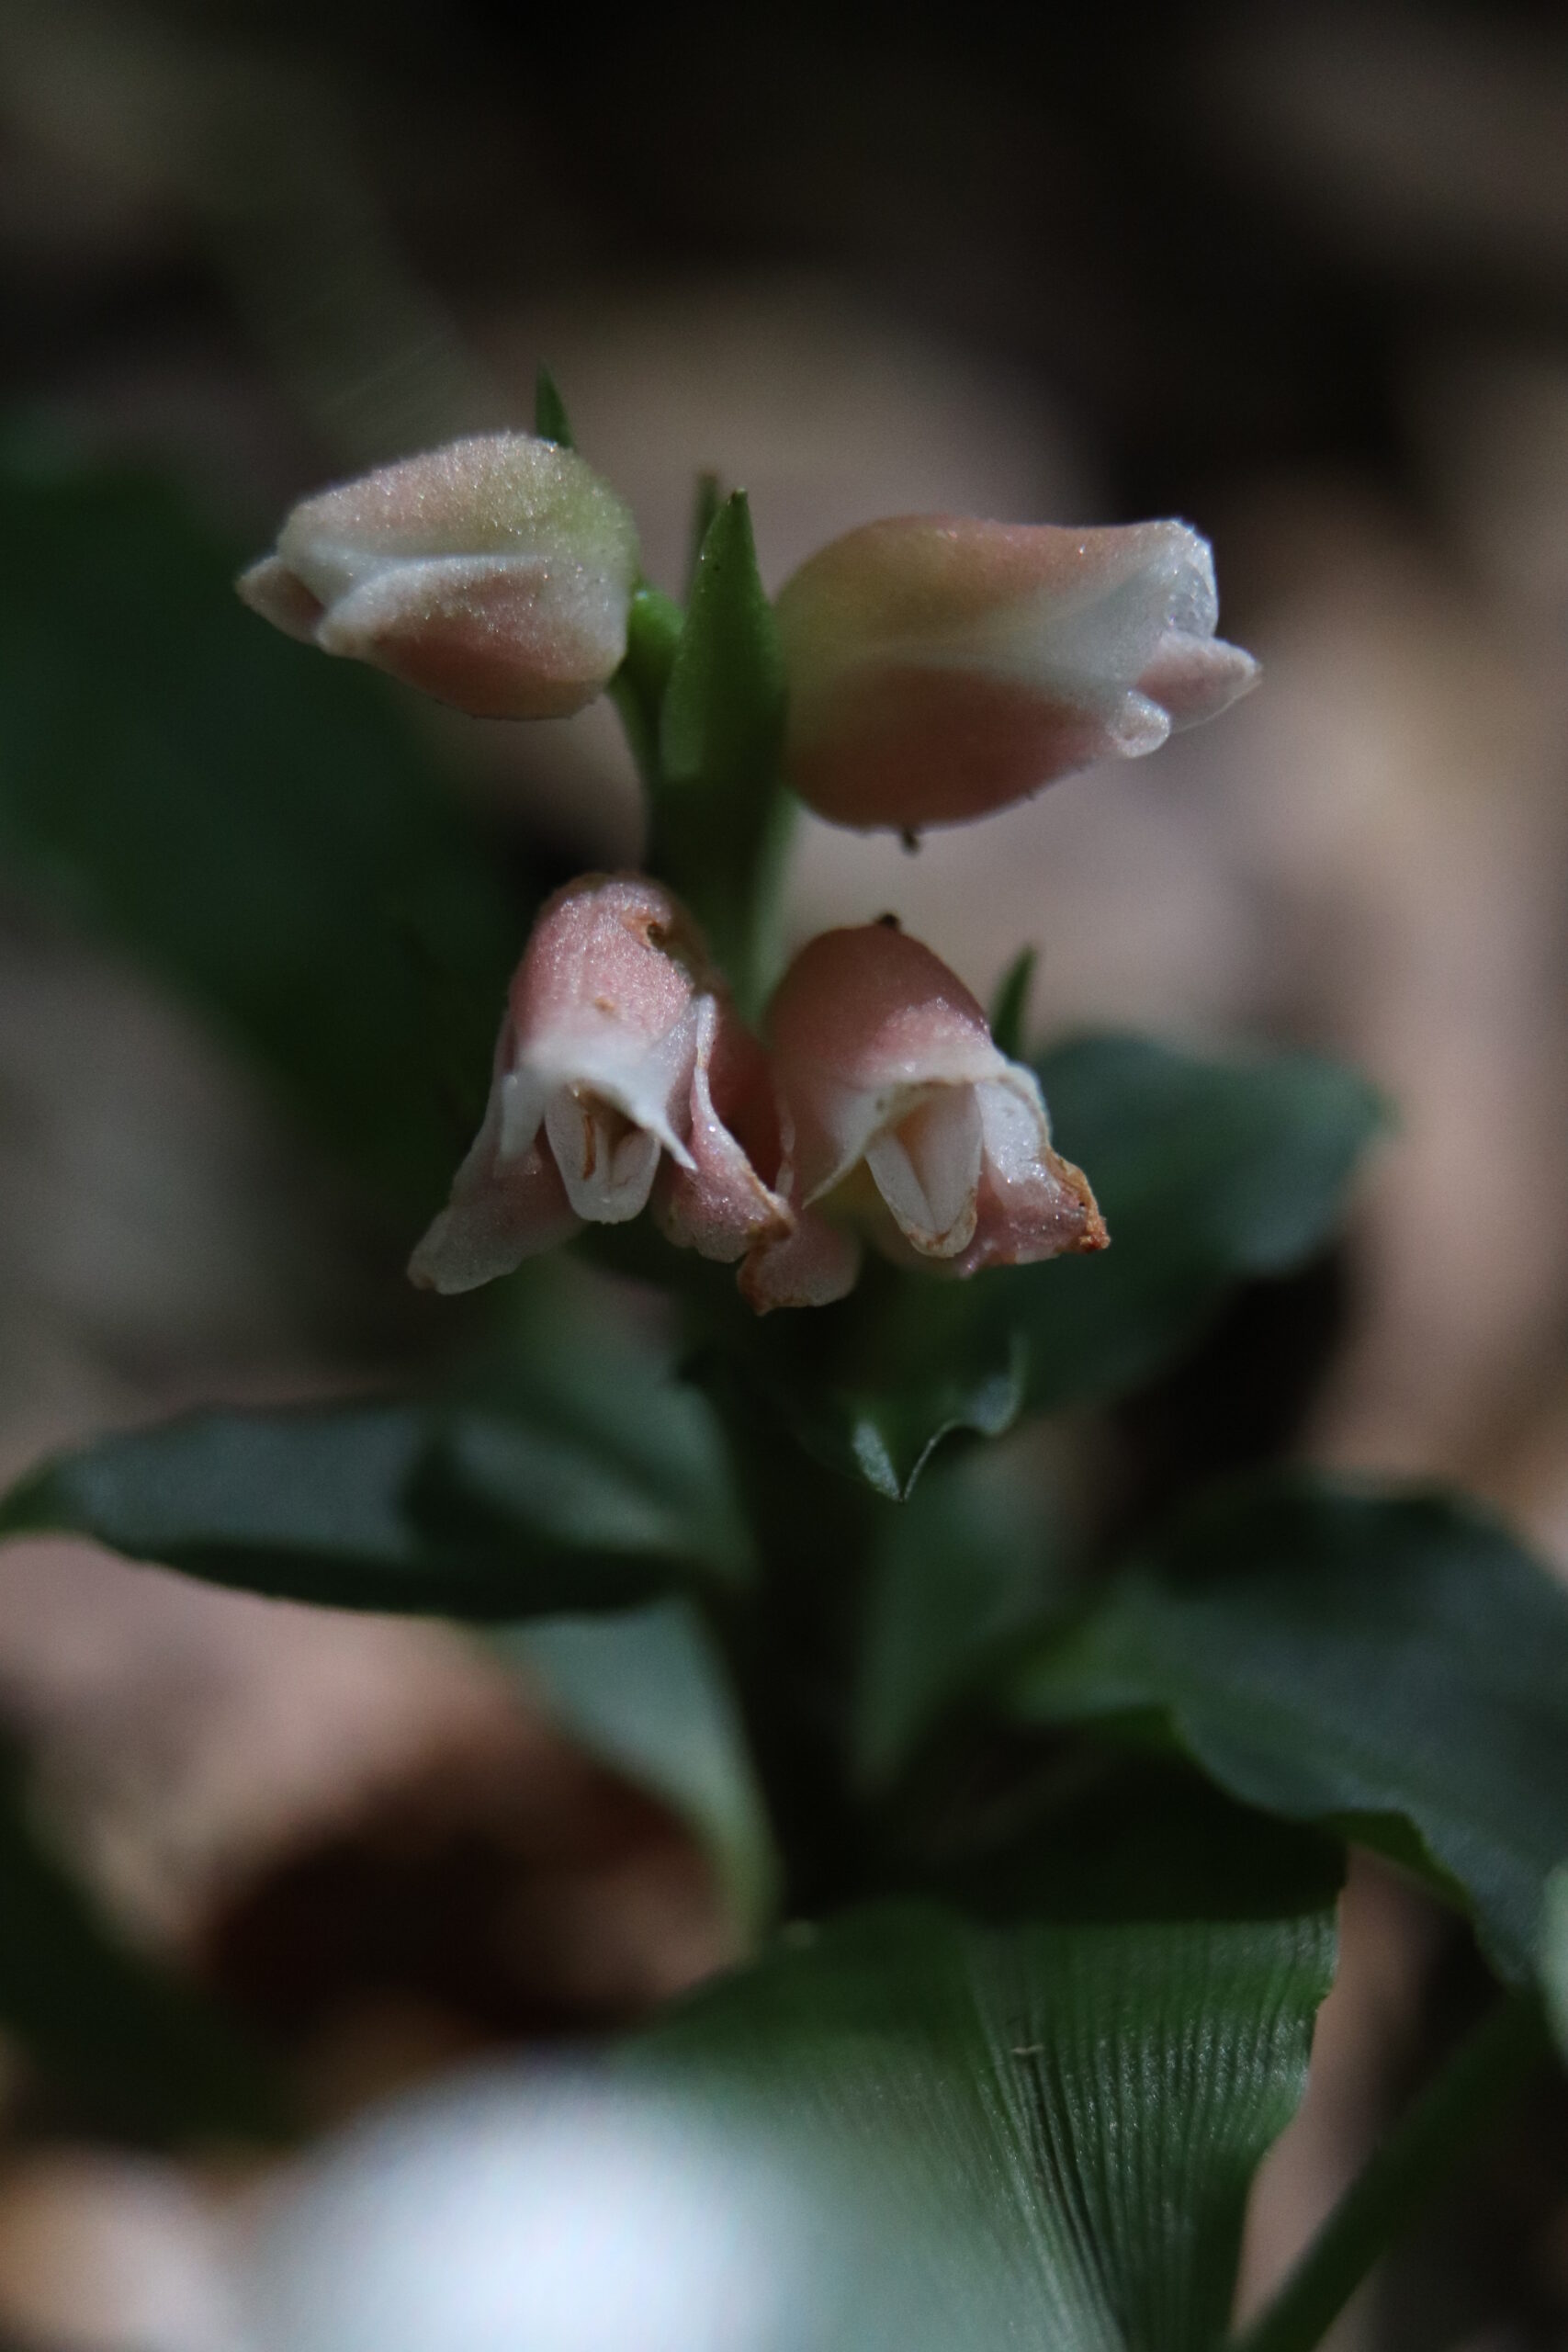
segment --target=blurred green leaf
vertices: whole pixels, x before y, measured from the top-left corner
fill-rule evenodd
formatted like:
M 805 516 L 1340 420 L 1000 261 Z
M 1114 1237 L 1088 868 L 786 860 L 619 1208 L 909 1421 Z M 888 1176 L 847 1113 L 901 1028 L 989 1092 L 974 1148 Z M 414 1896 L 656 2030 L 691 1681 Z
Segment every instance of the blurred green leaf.
M 1030 992 L 1038 959 L 1037 950 L 1031 945 L 1021 950 L 1003 975 L 994 999 L 988 1023 L 998 1049 L 1011 1059 L 1023 1059 L 1026 1055 L 1025 1023 Z
M 1096 1721 L 1172 1736 L 1205 1771 L 1244 1802 L 1290 1817 L 1337 1824 L 1413 1867 L 1469 1908 L 1490 1956 L 1506 1975 L 1526 1975 L 1538 1957 L 1545 1880 L 1568 1850 L 1568 1592 L 1477 1509 L 1436 1496 L 1371 1498 L 1304 1477 L 1253 1481 L 1197 1509 L 1147 1549 L 1073 1631 L 1051 1641 L 1016 1679 L 1011 1703 L 1025 1721 L 1058 1724 Z
M 1251 1917 L 1242 1889 L 1234 1913 L 1212 1917 L 983 1927 L 927 1905 L 892 1905 L 842 1917 L 703 1994 L 643 2038 L 632 2067 L 688 2098 L 705 2092 L 717 2109 L 771 2122 L 779 2153 L 885 2207 L 900 2238 L 867 2253 L 886 2262 L 886 2290 L 911 2307 L 912 2342 L 926 2346 L 1047 2343 L 1058 2352 L 1213 2352 L 1231 2307 L 1247 2189 L 1259 2159 L 1293 2113 L 1303 2089 L 1314 2017 L 1333 1974 L 1334 1918 L 1315 1882 L 1295 1911 Z M 848 2352 L 861 2341 L 848 2314 L 810 2305 L 797 2320 L 799 2341 Z M 816 2292 L 842 2291 L 829 2267 Z
M 386 681 L 287 640 L 236 601 L 232 561 L 163 485 L 106 473 L 31 476 L 0 469 L 0 526 L 18 582 L 0 633 L 0 843 L 13 865 L 45 881 L 73 917 L 139 957 L 260 1063 L 289 1102 L 406 1217 L 427 1213 L 441 1196 L 477 1118 L 506 978 L 525 930 L 525 909 L 509 899 L 459 814 L 436 787 Z
M 548 367 L 541 362 L 536 369 L 536 381 L 534 430 L 536 436 L 568 449 L 575 448 L 575 443 L 563 399 Z
M 713 1487 L 702 1459 L 663 1454 L 656 1421 L 626 1451 L 560 1408 L 537 1420 L 440 1403 L 375 1405 L 268 1414 L 204 1413 L 103 1442 L 36 1470 L 0 1502 L 0 1536 L 52 1528 L 84 1533 L 125 1555 L 227 1586 L 321 1605 L 488 1620 L 626 1606 L 664 1591 L 687 1573 L 740 1573 L 745 1559 L 726 1490 Z
M 747 496 L 739 490 L 717 506 L 705 535 L 662 704 L 650 864 L 692 906 L 746 1009 L 754 1012 L 762 967 L 773 952 L 770 906 L 790 808 L 778 780 L 784 710 L 784 672 L 773 616 L 759 577 Z
M 694 494 L 683 594 L 690 598 L 696 582 L 707 537 L 723 499 L 719 478 L 716 472 L 705 470 L 698 476 Z
M 1328 1239 L 1340 1220 L 1350 1179 L 1387 1115 L 1378 1093 L 1354 1071 L 1304 1054 L 1249 1061 L 1209 1060 L 1136 1035 L 1089 1035 L 1056 1047 L 1037 1064 L 1059 1148 L 1088 1173 L 1111 1232 L 1109 1250 L 987 1276 L 989 1311 L 1029 1334 L 1028 1404 L 1038 1409 L 1099 1402 L 1145 1382 L 1199 1336 L 1235 1283 L 1298 1265 Z
M 0 2022 L 46 2070 L 87 2100 L 95 2118 L 108 2126 L 170 2140 L 220 2133 L 271 2138 L 286 2129 L 283 2091 L 257 2052 L 200 1993 L 126 1945 L 38 1834 L 28 1815 L 17 1758 L 0 1751 Z
M 610 1618 L 560 1619 L 505 1632 L 495 1644 L 542 1683 L 549 1708 L 567 1731 L 590 1752 L 660 1798 L 692 1826 L 707 1851 L 737 1924 L 749 1936 L 761 1929 L 776 1894 L 777 1871 L 767 1817 L 724 1668 L 699 1617 L 688 1600 L 676 1598 Z
M 1568 1862 L 1558 1867 L 1547 1880 L 1544 1904 L 1540 1969 L 1549 2018 L 1563 2058 L 1568 2059 Z
M 982 1683 L 1023 1633 L 1038 1629 L 1053 1606 L 1063 1605 L 1063 1579 L 1053 1527 L 1040 1479 L 1006 1453 L 987 1448 L 971 1450 L 933 1465 L 901 1511 L 883 1517 L 871 1566 L 855 1720 L 857 1770 L 866 1788 L 886 1788 L 948 1707 Z

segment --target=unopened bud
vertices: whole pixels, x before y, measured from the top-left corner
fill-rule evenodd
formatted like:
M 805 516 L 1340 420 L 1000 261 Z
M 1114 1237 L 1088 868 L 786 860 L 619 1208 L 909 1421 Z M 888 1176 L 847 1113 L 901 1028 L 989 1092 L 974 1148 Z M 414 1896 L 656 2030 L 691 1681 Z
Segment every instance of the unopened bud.
M 1140 756 L 1157 749 L 1172 730 L 1214 716 L 1258 681 L 1258 663 L 1214 636 L 1218 599 L 1208 542 L 1178 521 L 1084 530 L 940 517 L 908 517 L 871 524 L 830 543 L 791 577 L 776 602 L 790 694 L 786 772 L 793 788 L 821 815 L 844 826 L 913 829 L 974 820 L 1102 758 Z
M 332 489 L 296 506 L 280 533 L 276 552 L 247 570 L 237 583 L 243 600 L 284 630 L 331 652 L 364 661 L 476 716 L 520 718 L 566 716 L 601 692 L 625 656 L 628 608 L 639 562 L 636 527 L 628 509 L 574 452 L 522 433 L 467 438 Z

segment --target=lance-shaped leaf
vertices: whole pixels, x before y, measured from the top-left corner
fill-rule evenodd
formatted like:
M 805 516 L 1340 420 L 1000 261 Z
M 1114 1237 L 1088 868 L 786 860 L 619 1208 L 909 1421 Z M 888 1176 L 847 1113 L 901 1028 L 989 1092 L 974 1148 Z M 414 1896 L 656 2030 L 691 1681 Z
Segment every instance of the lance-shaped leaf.
M 0 840 L 17 873 L 51 890 L 69 914 L 128 951 L 261 1065 L 281 1096 L 408 1218 L 427 1211 L 439 1196 L 482 1099 L 496 1013 L 525 924 L 457 808 L 441 792 L 383 681 L 321 658 L 263 627 L 233 596 L 231 560 L 157 482 L 101 473 L 41 477 L 0 468 L 0 526 L 23 594 L 11 598 L 0 640 Z
M 1209 2352 L 1228 2318 L 1247 2188 L 1260 2157 L 1296 2109 L 1304 2083 L 1313 2018 L 1333 1973 L 1334 1920 L 1316 1882 L 1296 1907 L 1271 1915 L 984 1927 L 938 1908 L 901 1904 L 846 1916 L 713 1989 L 644 2039 L 633 2070 L 771 2133 L 777 2154 L 867 2218 L 856 2303 L 826 2262 L 793 2318 L 791 2340 L 824 2352 L 856 2352 L 879 2304 L 897 2321 L 870 2340 L 930 2347 L 1010 2343 L 1051 2345 L 1054 2352 Z
M 78 1532 L 128 1555 L 239 1589 L 317 1604 L 490 1621 L 629 1605 L 666 1590 L 687 1575 L 741 1573 L 745 1555 L 716 1450 L 700 1434 L 680 1451 L 686 1398 L 676 1395 L 661 1437 L 655 1406 L 628 1447 L 562 1413 L 533 1419 L 449 1405 L 391 1404 L 271 1414 L 209 1413 L 107 1440 L 33 1472 L 0 1505 L 0 1536 L 45 1530 Z
M 1132 1565 L 1072 1631 L 1052 1641 L 1016 1680 L 1012 1704 L 1025 1720 L 1056 1724 L 1094 1721 L 1172 1736 L 1220 1784 L 1248 1804 L 1297 1818 L 1335 1822 L 1415 1868 L 1469 1909 L 1490 1956 L 1506 1975 L 1525 1975 L 1537 1960 L 1546 1878 L 1568 1850 L 1568 1592 L 1479 1510 L 1433 1495 L 1379 1499 L 1302 1477 L 1249 1483 L 1195 1510 Z
M 281 2087 L 261 2057 L 201 1994 L 130 1947 L 104 1917 L 28 1820 L 17 1758 L 0 1751 L 0 2022 L 47 2074 L 68 2086 L 104 2123 L 164 2139 L 223 2133 L 271 2137 L 283 2131 L 286 2105 Z
M 738 491 L 717 506 L 705 537 L 663 698 L 659 746 L 660 784 L 654 797 L 651 864 L 693 908 L 745 1010 L 755 1011 L 757 989 L 774 949 L 773 938 L 760 936 L 787 825 L 787 805 L 778 776 L 784 705 L 784 670 L 773 616 L 759 577 L 747 495 Z
M 1105 1252 L 988 1276 L 990 1312 L 1029 1334 L 1029 1404 L 1048 1409 L 1099 1402 L 1145 1382 L 1199 1336 L 1234 1285 L 1250 1277 L 1280 1273 L 1303 1261 L 1333 1236 L 1359 1161 L 1386 1117 L 1380 1097 L 1357 1073 L 1314 1057 L 1295 1055 L 1250 1061 L 1205 1059 L 1139 1036 L 1109 1035 L 1072 1040 L 1037 1063 L 1058 1148 L 1088 1173 L 1112 1238 Z

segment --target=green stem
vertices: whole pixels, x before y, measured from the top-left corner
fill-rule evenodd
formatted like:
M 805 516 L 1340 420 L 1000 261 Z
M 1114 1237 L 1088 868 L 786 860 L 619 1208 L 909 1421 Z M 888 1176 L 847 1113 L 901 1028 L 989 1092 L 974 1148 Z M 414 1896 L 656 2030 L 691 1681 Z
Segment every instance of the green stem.
M 1515 1994 L 1503 2000 L 1461 2045 L 1383 2140 L 1269 2303 L 1233 2342 L 1230 2352 L 1311 2352 L 1379 2259 L 1416 2221 L 1447 2177 L 1477 2152 L 1485 2131 L 1498 2120 L 1549 2051 L 1540 2002 L 1533 1995 Z

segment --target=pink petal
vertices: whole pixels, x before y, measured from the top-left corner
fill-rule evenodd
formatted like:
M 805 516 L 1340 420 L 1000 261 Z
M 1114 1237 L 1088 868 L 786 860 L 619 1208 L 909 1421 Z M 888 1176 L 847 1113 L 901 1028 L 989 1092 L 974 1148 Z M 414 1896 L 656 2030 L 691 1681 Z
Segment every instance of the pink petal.
M 415 560 L 389 565 L 330 606 L 314 637 L 323 650 L 367 662 L 475 717 L 519 719 L 568 717 L 592 701 L 618 665 L 625 650 L 625 613 L 615 601 L 587 592 L 567 566 L 535 558 L 465 557 Z
M 815 1307 L 830 1304 L 851 1292 L 858 1277 L 863 1251 L 857 1238 L 825 1216 L 806 1211 L 788 1238 L 753 1250 L 742 1264 L 738 1281 L 743 1295 L 760 1315 L 783 1307 Z
M 1109 1245 L 1110 1237 L 1086 1177 L 1050 1147 L 1037 1088 L 998 1084 L 976 1089 L 986 1143 L 974 1237 L 964 1252 L 952 1261 L 955 1272 L 965 1276 L 988 1266 L 1030 1263 L 1068 1253 L 1092 1252 Z
M 409 1277 L 415 1286 L 448 1295 L 468 1291 L 513 1271 L 525 1259 L 557 1245 L 581 1229 L 554 1160 L 537 1136 L 523 1149 L 508 1153 L 502 1148 L 507 1077 L 512 1041 L 509 1023 L 496 1051 L 496 1071 L 480 1132 L 457 1173 L 447 1206 L 435 1218 L 409 1261 Z
M 1138 680 L 1138 691 L 1167 710 L 1173 729 L 1186 728 L 1217 716 L 1258 684 L 1263 672 L 1254 657 L 1224 640 L 1173 632 L 1163 638 Z
M 734 1262 L 761 1240 L 783 1238 L 793 1227 L 792 1211 L 765 1180 L 729 1121 L 761 1132 L 762 1140 L 752 1144 L 771 1170 L 776 1170 L 778 1154 L 766 1058 L 729 1009 L 709 995 L 699 1005 L 696 1055 L 692 1078 L 688 1145 L 692 1166 L 668 1165 L 660 1180 L 660 1219 L 669 1239 L 719 1262 Z M 729 1117 L 720 1116 L 717 1103 L 723 1102 Z
M 799 1198 L 807 1205 L 843 1179 L 878 1132 L 917 1107 L 920 1093 L 936 1086 L 970 1084 L 1003 1068 L 977 1001 L 933 952 L 893 927 L 875 924 L 822 933 L 798 953 L 769 1010 L 775 1075 L 789 1125 L 789 1155 Z

